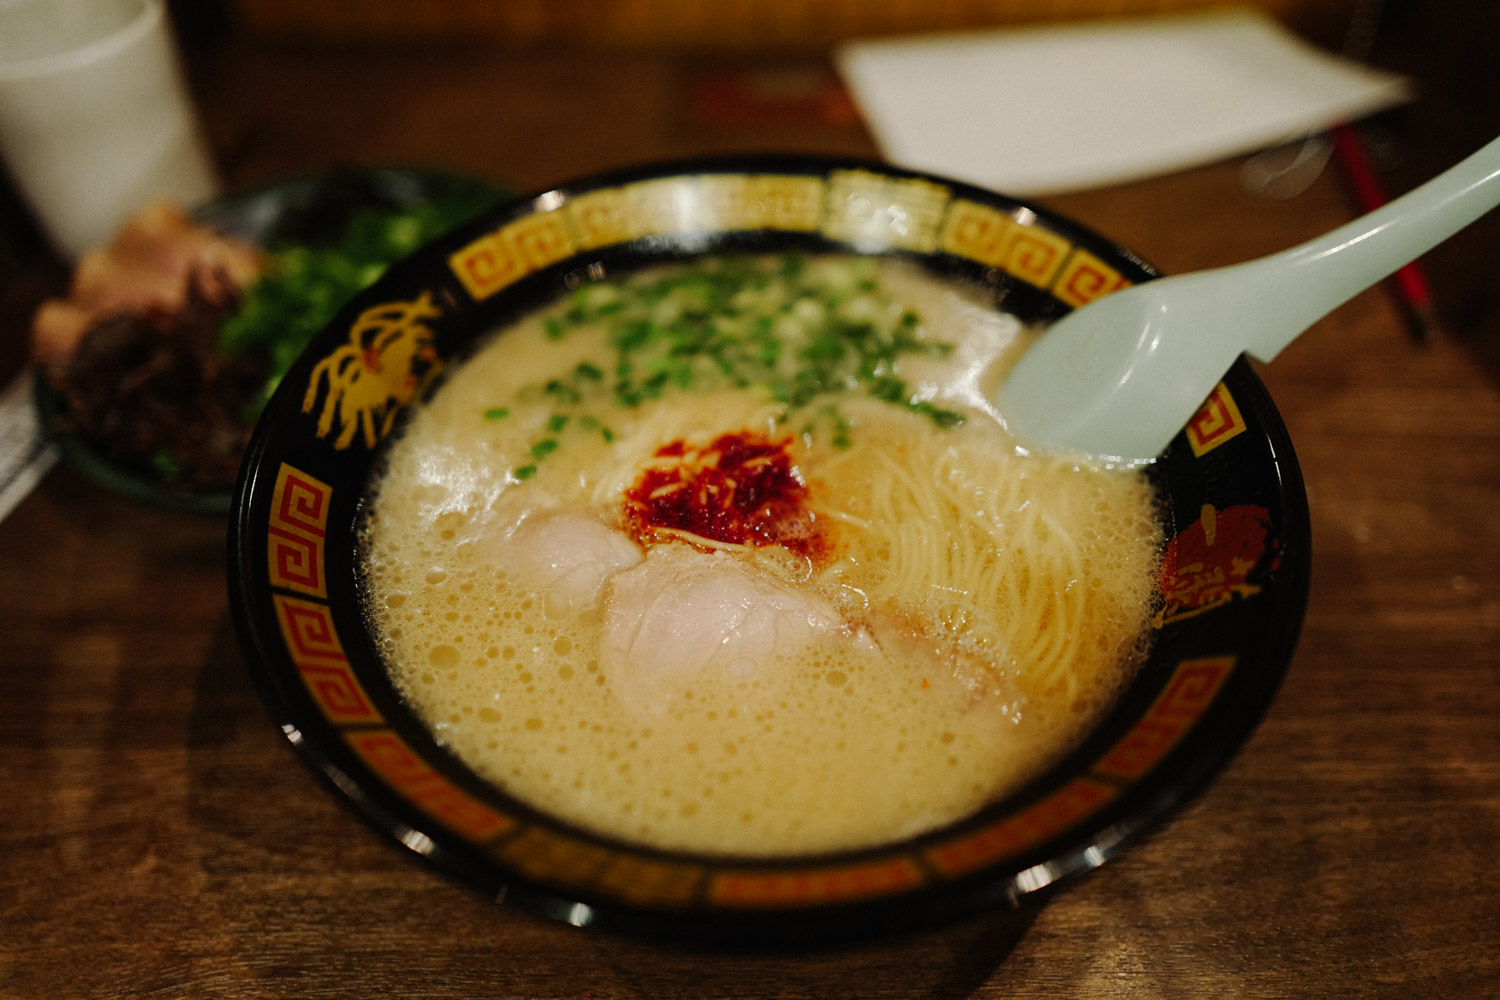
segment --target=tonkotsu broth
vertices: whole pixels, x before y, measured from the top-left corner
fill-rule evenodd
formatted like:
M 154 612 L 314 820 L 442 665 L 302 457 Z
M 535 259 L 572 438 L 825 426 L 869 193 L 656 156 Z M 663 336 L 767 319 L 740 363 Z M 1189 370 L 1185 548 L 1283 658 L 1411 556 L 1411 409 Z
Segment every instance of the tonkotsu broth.
M 393 442 L 372 500 L 364 546 L 369 611 L 394 683 L 436 736 L 480 775 L 544 812 L 600 833 L 659 848 L 771 856 L 871 846 L 951 823 L 1019 785 L 1078 742 L 1143 656 L 1160 541 L 1153 494 L 1139 473 L 1017 453 L 984 400 L 1026 333 L 967 290 L 895 262 L 815 258 L 724 263 L 751 275 L 751 287 L 700 309 L 693 280 L 660 297 L 659 271 L 587 291 L 516 324 L 456 370 Z M 722 472 L 743 490 L 781 468 L 780 485 L 799 512 L 746 543 L 638 520 L 640 509 L 675 497 L 709 498 L 729 511 Z M 747 330 L 743 371 L 671 338 L 706 311 L 722 313 L 712 330 Z M 841 392 L 800 390 L 813 363 Z M 858 363 L 837 358 L 819 330 L 846 337 Z M 621 354 L 621 344 L 660 334 L 664 345 Z M 884 336 L 895 360 L 871 345 Z

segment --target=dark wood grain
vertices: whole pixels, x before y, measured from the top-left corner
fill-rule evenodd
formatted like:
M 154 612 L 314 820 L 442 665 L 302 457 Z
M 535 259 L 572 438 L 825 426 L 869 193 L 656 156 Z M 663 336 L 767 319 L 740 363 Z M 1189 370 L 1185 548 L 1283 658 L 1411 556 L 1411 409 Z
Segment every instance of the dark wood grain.
M 224 519 L 166 512 L 113 497 L 59 468 L 0 528 L 0 997 L 711 997 L 1465 998 L 1500 996 L 1500 495 L 1500 385 L 1493 349 L 1500 327 L 1416 345 L 1382 288 L 1341 307 L 1263 370 L 1297 446 L 1311 497 L 1315 553 L 1311 600 L 1302 640 L 1280 696 L 1244 750 L 1201 796 L 1152 836 L 1040 907 L 849 948 L 785 954 L 707 952 L 572 930 L 489 902 L 409 861 L 341 808 L 294 757 L 256 699 L 230 629 L 224 589 Z M 212 52 L 199 84 L 233 182 L 244 184 L 341 162 L 426 163 L 499 178 L 525 189 L 648 158 L 758 148 L 872 155 L 870 139 L 856 127 L 808 121 L 744 129 L 693 120 L 685 96 L 698 66 L 645 55 L 448 51 L 264 49 L 236 40 Z M 1260 202 L 1241 191 L 1234 162 L 1114 189 L 1048 200 L 1171 272 L 1228 263 L 1288 246 L 1349 218 L 1349 202 L 1333 174 L 1290 202 Z

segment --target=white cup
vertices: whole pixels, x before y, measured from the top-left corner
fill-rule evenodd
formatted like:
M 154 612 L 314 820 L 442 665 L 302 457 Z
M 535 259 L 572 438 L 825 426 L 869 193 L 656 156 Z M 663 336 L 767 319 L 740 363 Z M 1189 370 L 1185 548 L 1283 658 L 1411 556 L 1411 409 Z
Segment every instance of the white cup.
M 214 194 L 218 185 L 184 84 L 163 0 L 0 0 L 0 157 L 56 249 L 74 258 L 107 241 L 127 217 L 152 200 L 166 198 L 189 206 Z

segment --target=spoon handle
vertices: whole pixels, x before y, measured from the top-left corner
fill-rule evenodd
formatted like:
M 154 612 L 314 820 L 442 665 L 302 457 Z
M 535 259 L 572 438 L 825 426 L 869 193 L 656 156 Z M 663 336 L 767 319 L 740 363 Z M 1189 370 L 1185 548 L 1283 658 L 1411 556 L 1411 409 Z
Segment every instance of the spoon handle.
M 1226 269 L 1248 283 L 1264 321 L 1255 323 L 1245 346 L 1253 356 L 1268 362 L 1306 328 L 1356 294 L 1383 279 L 1500 205 L 1500 139 L 1494 140 L 1453 167 L 1405 195 L 1325 235 L 1278 254 Z

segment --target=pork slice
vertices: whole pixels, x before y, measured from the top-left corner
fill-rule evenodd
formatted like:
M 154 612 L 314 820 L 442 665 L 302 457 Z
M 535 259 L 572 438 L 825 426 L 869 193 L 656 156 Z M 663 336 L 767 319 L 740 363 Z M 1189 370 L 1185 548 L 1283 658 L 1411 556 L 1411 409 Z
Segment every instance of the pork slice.
M 595 600 L 604 581 L 612 574 L 636 565 L 642 560 L 640 549 L 627 535 L 608 526 L 589 511 L 569 508 L 558 508 L 525 516 L 495 552 L 512 575 L 556 602 L 561 610 L 574 611 L 587 606 Z
M 711 670 L 746 678 L 790 661 L 819 639 L 839 634 L 842 624 L 834 605 L 818 595 L 798 589 L 727 553 L 702 553 L 685 545 L 670 544 L 653 547 L 640 565 L 618 573 L 609 581 L 601 666 L 616 695 L 631 709 L 644 714 L 660 713 L 697 677 Z

